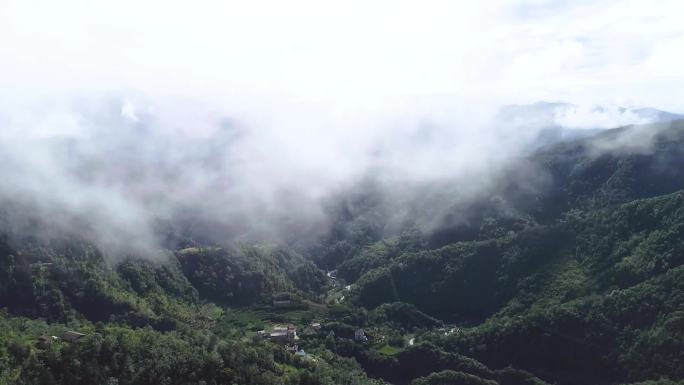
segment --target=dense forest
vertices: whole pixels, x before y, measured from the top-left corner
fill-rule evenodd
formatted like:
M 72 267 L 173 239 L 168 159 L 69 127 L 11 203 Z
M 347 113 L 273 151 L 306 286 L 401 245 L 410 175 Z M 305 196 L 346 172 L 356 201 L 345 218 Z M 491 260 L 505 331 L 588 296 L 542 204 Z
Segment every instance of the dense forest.
M 548 145 L 506 167 L 491 189 L 466 203 L 441 196 L 441 223 L 427 228 L 416 221 L 389 222 L 389 207 L 371 180 L 336 195 L 326 207 L 333 221 L 328 231 L 314 242 L 205 242 L 186 235 L 155 256 L 113 255 L 83 239 L 16 235 L 0 208 L 0 223 L 4 232 L 0 239 L 0 384 L 328 384 L 467 385 L 618 384 L 667 385 L 684 382 L 684 120 L 670 123 L 626 127 L 600 132 L 593 136 Z M 299 335 L 284 344 L 262 337 L 282 325 L 296 329 Z M 422 209 L 417 205 L 404 208 L 409 212 Z

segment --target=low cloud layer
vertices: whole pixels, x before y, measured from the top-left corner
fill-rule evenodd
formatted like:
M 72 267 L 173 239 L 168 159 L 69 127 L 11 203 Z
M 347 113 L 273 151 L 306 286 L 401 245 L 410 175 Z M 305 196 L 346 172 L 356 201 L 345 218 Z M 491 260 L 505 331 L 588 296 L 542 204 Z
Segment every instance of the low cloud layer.
M 383 121 L 375 116 L 356 116 L 336 121 L 337 115 L 306 116 L 310 110 L 295 111 L 290 109 L 281 116 L 275 108 L 267 119 L 231 116 L 227 110 L 207 109 L 207 104 L 163 103 L 120 95 L 90 96 L 68 100 L 47 98 L 43 100 L 30 99 L 1 105 L 0 118 L 4 128 L 0 137 L 2 161 L 0 197 L 10 209 L 5 213 L 11 229 L 19 233 L 80 236 L 121 252 L 131 251 L 150 253 L 159 248 L 170 232 L 204 237 L 200 241 L 259 238 L 284 241 L 287 237 L 320 235 L 329 225 L 324 208 L 327 198 L 369 177 L 396 188 L 433 181 L 480 176 L 461 189 L 463 195 L 476 191 L 484 181 L 483 175 L 513 153 L 516 143 L 494 141 L 495 131 L 457 121 L 454 113 L 447 114 L 442 120 L 430 119 L 416 110 Z
M 446 206 L 474 200 L 491 189 L 511 161 L 529 154 L 545 124 L 512 124 L 523 121 L 485 111 L 449 109 L 423 111 L 417 103 L 392 115 L 355 115 L 343 118 L 330 112 L 308 117 L 311 109 L 272 109 L 267 118 L 246 114 L 231 116 L 230 111 L 202 102 L 159 101 L 119 94 L 91 95 L 70 99 L 49 98 L 7 102 L 0 107 L 0 150 L 2 160 L 0 198 L 3 202 L 5 227 L 18 235 L 35 235 L 50 238 L 64 236 L 85 238 L 116 254 L 127 253 L 154 255 L 172 238 L 176 241 L 189 238 L 200 243 L 234 240 L 298 241 L 315 238 L 328 230 L 331 219 L 325 209 L 332 198 L 371 181 L 385 201 L 387 221 L 398 223 L 408 218 L 425 227 L 441 224 Z M 530 118 L 528 107 L 523 109 L 523 118 Z
M 684 83 L 675 49 L 684 35 L 677 13 L 678 2 L 664 2 L 658 8 L 626 1 L 564 4 L 551 1 L 499 1 L 479 6 L 457 6 L 450 2 L 350 2 L 333 6 L 304 0 L 288 4 L 267 1 L 239 5 L 204 0 L 195 4 L 123 1 L 100 7 L 84 1 L 30 3 L 12 0 L 0 4 L 0 54 L 4 60 L 0 76 L 0 196 L 5 226 L 18 234 L 82 236 L 116 252 L 156 253 L 170 234 L 202 234 L 204 242 L 258 237 L 279 240 L 316 236 L 327 228 L 326 199 L 372 177 L 395 202 L 415 198 L 415 185 L 433 184 L 436 196 L 454 194 L 465 199 L 486 192 L 509 161 L 540 145 L 539 133 L 550 125 L 584 130 L 647 122 L 651 118 L 630 107 L 636 105 L 684 110 L 665 90 Z M 550 116 L 536 112 L 528 116 L 515 111 L 501 119 L 500 104 L 525 104 L 540 100 L 565 100 L 574 103 L 553 108 Z

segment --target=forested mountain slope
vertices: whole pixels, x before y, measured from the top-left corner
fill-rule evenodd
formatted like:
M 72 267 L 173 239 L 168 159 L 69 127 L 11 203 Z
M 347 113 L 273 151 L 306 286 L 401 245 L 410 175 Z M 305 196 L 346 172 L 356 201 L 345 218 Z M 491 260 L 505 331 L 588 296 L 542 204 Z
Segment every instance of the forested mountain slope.
M 526 161 L 502 191 L 513 192 L 495 196 L 494 205 L 481 212 L 490 217 L 467 225 L 472 228 L 440 229 L 442 240 L 452 235 L 457 242 L 434 248 L 427 247 L 430 234 L 422 244 L 410 231 L 397 239 L 381 241 L 366 247 L 340 265 L 341 275 L 355 282 L 350 295 L 357 304 L 370 308 L 386 302 L 404 301 L 433 316 L 468 328 L 463 334 L 434 340 L 447 351 L 458 351 L 494 367 L 512 366 L 527 369 L 550 381 L 566 383 L 610 383 L 668 376 L 684 377 L 682 357 L 684 293 L 681 283 L 684 257 L 684 124 L 678 121 L 672 124 L 629 127 L 606 131 L 598 136 L 545 148 Z M 543 179 L 530 190 L 519 175 L 529 175 L 532 169 Z M 511 219 L 510 212 L 518 213 L 518 218 Z M 507 207 L 497 214 L 495 207 Z
M 330 232 L 315 244 L 297 245 L 214 243 L 163 251 L 154 256 L 112 255 L 81 239 L 16 236 L 4 219 L 0 253 L 0 384 L 223 384 L 357 384 L 389 382 L 396 384 L 614 384 L 647 381 L 666 385 L 684 377 L 684 121 L 607 130 L 595 136 L 546 147 L 506 168 L 488 191 L 465 205 L 457 199 L 442 208 L 441 225 L 428 228 L 412 221 L 390 226 L 382 194 L 370 184 L 336 197 L 330 207 L 335 216 Z M 299 348 L 307 351 L 299 356 L 256 335 L 284 323 L 300 330 Z M 39 336 L 59 336 L 69 329 L 86 334 L 81 341 L 40 344 Z

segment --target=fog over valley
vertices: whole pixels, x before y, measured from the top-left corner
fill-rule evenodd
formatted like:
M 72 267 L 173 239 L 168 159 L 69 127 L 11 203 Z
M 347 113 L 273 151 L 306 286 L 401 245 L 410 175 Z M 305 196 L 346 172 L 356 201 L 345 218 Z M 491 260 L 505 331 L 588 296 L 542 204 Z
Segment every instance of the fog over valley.
M 585 109 L 559 104 L 537 104 L 526 106 L 507 106 L 487 118 L 474 116 L 456 106 L 446 111 L 421 111 L 411 104 L 395 113 L 335 116 L 328 111 L 287 111 L 284 117 L 275 112 L 265 118 L 230 115 L 230 111 L 188 103 L 160 105 L 141 97 L 134 99 L 112 94 L 103 96 L 22 101 L 20 105 L 4 104 L 0 116 L 5 128 L 1 136 L 3 165 L 1 197 L 7 202 L 8 224 L 15 232 L 30 231 L 44 236 L 79 235 L 119 252 L 154 253 L 173 232 L 212 241 L 281 239 L 321 235 L 331 222 L 325 207 L 333 204 L 335 194 L 370 183 L 380 190 L 382 203 L 392 206 L 393 221 L 406 221 L 409 210 L 421 207 L 416 220 L 424 226 L 440 223 L 444 205 L 466 202 L 489 192 L 508 164 L 530 155 L 534 148 L 548 144 L 552 130 L 557 140 L 619 125 L 667 121 L 669 116 L 643 115 L 628 109 Z M 530 186 L 542 175 L 529 174 Z M 197 120 L 201 130 L 193 130 Z

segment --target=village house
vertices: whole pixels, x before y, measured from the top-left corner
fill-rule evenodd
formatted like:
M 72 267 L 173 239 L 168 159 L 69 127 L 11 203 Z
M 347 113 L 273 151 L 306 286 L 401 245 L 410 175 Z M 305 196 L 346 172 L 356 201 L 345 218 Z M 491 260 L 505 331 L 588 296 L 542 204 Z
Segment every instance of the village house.
M 66 331 L 61 335 L 61 339 L 68 342 L 75 342 L 82 338 L 82 337 L 86 336 L 85 334 L 74 331 Z
M 60 339 L 58 338 L 60 337 L 54 336 L 43 335 L 37 338 L 38 342 L 37 343 L 38 347 L 43 348 L 48 348 L 54 342 Z
M 308 360 L 313 359 L 303 350 L 305 349 L 299 349 L 299 347 L 296 343 L 295 345 L 285 345 L 285 347 L 286 351 L 298 357 L 304 358 L 304 359 Z
M 296 329 L 294 325 L 289 325 L 286 327 L 274 327 L 269 334 L 262 330 L 257 332 L 257 336 L 268 339 L 275 342 L 282 342 L 291 340 L 295 340 L 299 339 Z
M 288 332 L 287 328 L 279 327 L 274 327 L 272 331 L 269 333 L 268 338 L 271 340 L 275 341 L 284 340 L 288 340 Z
M 273 303 L 273 307 L 279 308 L 280 307 L 286 307 L 291 305 L 293 303 L 289 300 L 274 300 Z
M 366 337 L 365 332 L 363 329 L 359 328 L 355 330 L 354 338 L 357 342 L 358 341 L 364 342 L 368 340 L 367 335 Z

